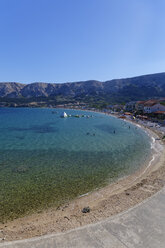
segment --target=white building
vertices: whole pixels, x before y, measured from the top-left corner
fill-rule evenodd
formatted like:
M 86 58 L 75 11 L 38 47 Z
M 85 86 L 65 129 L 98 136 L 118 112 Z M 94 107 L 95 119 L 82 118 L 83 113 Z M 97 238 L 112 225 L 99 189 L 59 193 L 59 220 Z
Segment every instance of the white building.
M 151 113 L 159 111 L 165 111 L 165 106 L 159 103 L 150 103 L 152 104 L 148 103 L 147 105 L 147 102 L 144 106 L 144 113 Z

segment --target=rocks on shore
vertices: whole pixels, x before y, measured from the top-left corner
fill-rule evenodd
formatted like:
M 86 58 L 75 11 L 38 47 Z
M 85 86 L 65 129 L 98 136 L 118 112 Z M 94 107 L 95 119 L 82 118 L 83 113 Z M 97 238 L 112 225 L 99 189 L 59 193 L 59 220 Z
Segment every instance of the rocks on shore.
M 82 213 L 89 213 L 91 209 L 90 209 L 89 205 L 88 207 L 84 207 L 82 210 Z

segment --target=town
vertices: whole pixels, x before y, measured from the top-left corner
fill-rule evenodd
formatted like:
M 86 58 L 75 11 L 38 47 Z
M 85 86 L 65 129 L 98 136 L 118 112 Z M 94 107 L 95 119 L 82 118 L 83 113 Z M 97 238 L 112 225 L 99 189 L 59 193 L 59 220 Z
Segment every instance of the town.
M 56 105 L 56 108 L 66 108 L 77 109 L 86 110 L 97 111 L 112 114 L 118 115 L 118 116 L 123 118 L 127 116 L 130 116 L 130 118 L 134 119 L 135 117 L 142 120 L 147 120 L 158 121 L 158 119 L 161 124 L 165 123 L 165 98 L 160 98 L 162 99 L 152 99 L 144 101 L 132 101 L 125 104 L 118 104 L 108 105 L 104 108 L 100 108 L 92 107 L 90 105 L 83 103 L 75 102 L 77 103 L 71 104 L 72 103 L 66 104 Z

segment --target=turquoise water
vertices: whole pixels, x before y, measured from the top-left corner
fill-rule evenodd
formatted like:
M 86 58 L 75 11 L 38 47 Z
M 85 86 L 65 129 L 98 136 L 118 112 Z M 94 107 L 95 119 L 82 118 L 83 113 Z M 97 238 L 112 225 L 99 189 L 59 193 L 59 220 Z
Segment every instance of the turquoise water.
M 136 127 L 121 120 L 103 114 L 70 110 L 64 110 L 69 114 L 83 114 L 94 115 L 90 118 L 60 118 L 60 114 L 64 111 L 59 109 L 53 114 L 51 109 L 13 108 L 0 108 L 0 221 L 16 218 L 31 212 L 52 206 L 57 206 L 77 196 L 88 192 L 98 187 L 101 187 L 121 177 L 129 174 L 138 169 L 146 160 L 150 151 L 150 139 L 144 131 Z

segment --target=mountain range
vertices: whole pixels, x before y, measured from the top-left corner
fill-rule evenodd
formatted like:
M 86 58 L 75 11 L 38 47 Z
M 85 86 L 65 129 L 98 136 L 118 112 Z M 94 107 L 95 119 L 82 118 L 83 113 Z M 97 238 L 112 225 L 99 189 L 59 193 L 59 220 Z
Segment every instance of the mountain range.
M 69 83 L 60 83 L 62 84 L 54 83 L 43 83 L 39 82 L 29 84 L 25 84 L 13 82 L 0 82 L 0 98 L 32 98 L 45 97 L 45 98 L 58 96 L 76 98 L 74 97 L 86 98 L 92 96 L 103 96 L 121 101 L 126 99 L 129 100 L 138 100 L 150 98 L 155 97 L 165 97 L 165 73 L 156 73 L 158 74 L 153 74 L 121 79 L 115 79 L 103 82 L 98 81 L 94 80 L 84 81 Z

